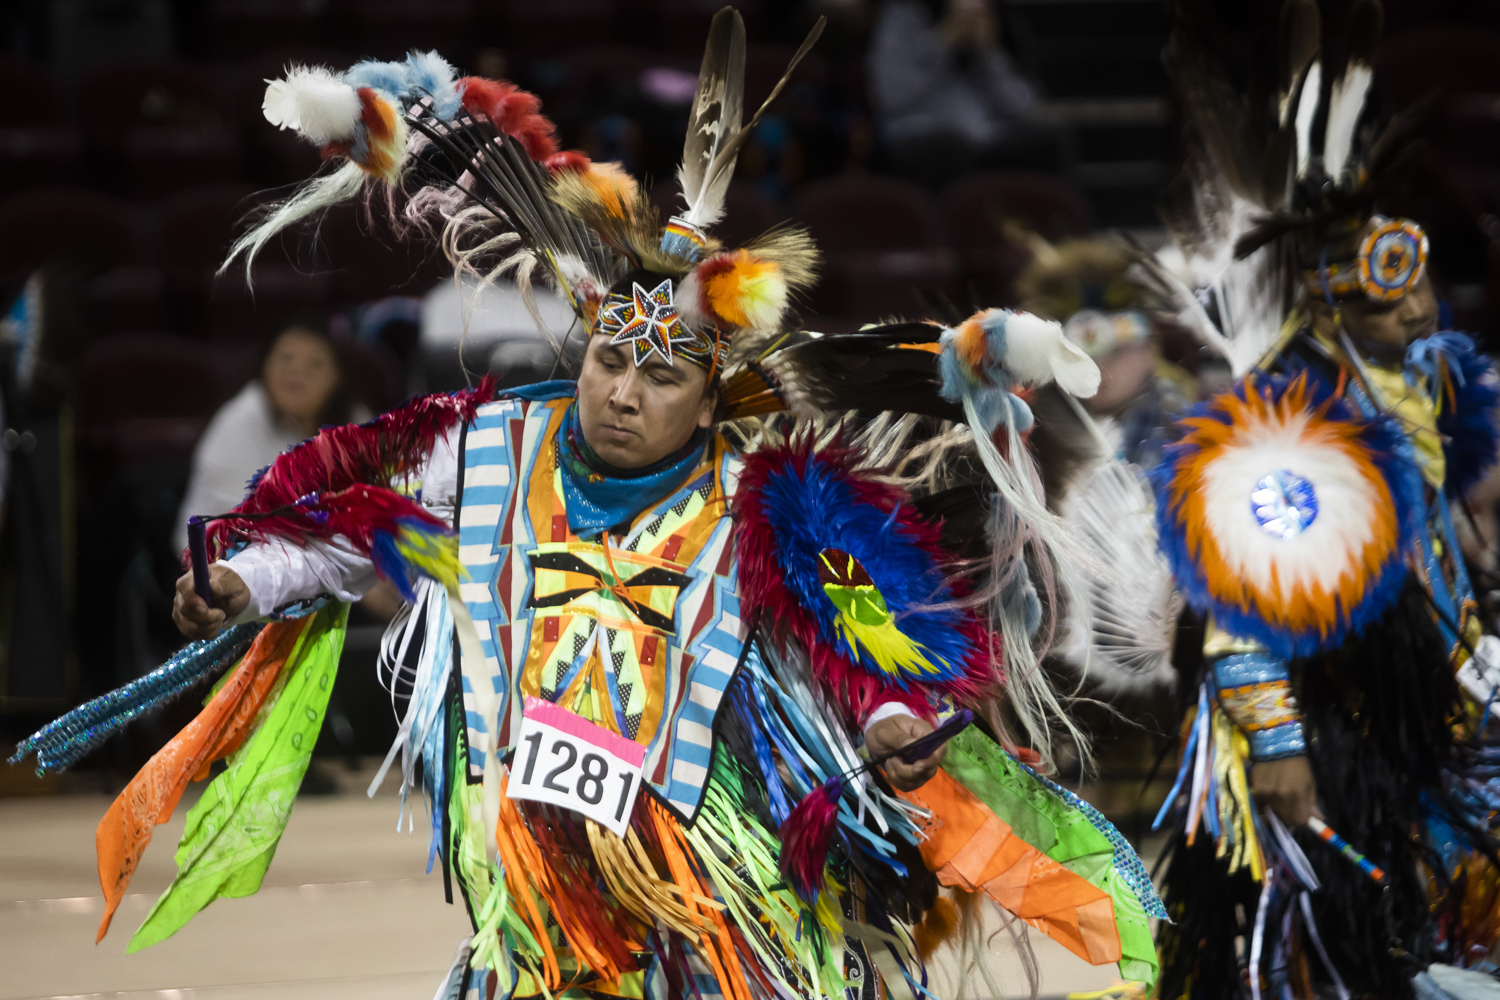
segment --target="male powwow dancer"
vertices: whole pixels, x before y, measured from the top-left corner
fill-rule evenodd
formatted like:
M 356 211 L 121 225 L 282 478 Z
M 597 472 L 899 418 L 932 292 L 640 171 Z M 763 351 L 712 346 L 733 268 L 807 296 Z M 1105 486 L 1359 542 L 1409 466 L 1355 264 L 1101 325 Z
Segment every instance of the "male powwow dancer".
M 1428 267 L 1429 238 L 1417 222 L 1378 214 L 1409 145 L 1409 114 L 1379 126 L 1367 101 L 1382 13 L 1378 2 L 1354 4 L 1341 45 L 1323 47 L 1317 6 L 1294 0 L 1283 7 L 1276 83 L 1258 98 L 1242 96 L 1188 22 L 1178 21 L 1165 61 L 1190 114 L 1193 152 L 1164 203 L 1165 222 L 1203 290 L 1193 294 L 1167 268 L 1152 268 L 1152 282 L 1241 376 L 1234 389 L 1188 412 L 1163 463 L 1152 472 L 1161 547 L 1182 595 L 1207 623 L 1200 663 L 1186 681 L 1181 771 L 1157 824 L 1173 819 L 1163 895 L 1173 922 L 1160 930 L 1162 997 L 1469 997 L 1492 993 L 1498 889 L 1492 773 L 1493 621 L 1483 621 L 1453 528 L 1464 494 L 1496 459 L 1496 371 L 1467 335 L 1443 329 Z
M 817 253 L 803 232 L 780 228 L 736 250 L 711 239 L 742 137 L 743 23 L 727 7 L 713 22 L 680 172 L 684 211 L 661 227 L 635 181 L 616 166 L 560 151 L 534 97 L 504 82 L 459 77 L 433 53 L 334 71 L 295 68 L 267 89 L 266 116 L 322 146 L 331 166 L 267 215 L 234 249 L 250 257 L 274 232 L 337 201 L 403 186 L 414 222 L 435 225 L 458 269 L 549 283 L 572 302 L 587 340 L 578 377 L 496 394 L 490 385 L 416 400 L 363 426 L 329 428 L 278 458 L 206 533 L 211 566 L 180 581 L 174 616 L 194 643 L 156 673 L 60 720 L 22 744 L 44 770 L 66 766 L 136 714 L 228 667 L 202 715 L 148 764 L 100 824 L 100 870 L 111 915 L 146 843 L 190 779 L 227 754 L 230 763 L 190 813 L 176 877 L 130 946 L 161 941 L 216 896 L 255 892 L 281 832 L 325 706 L 347 604 L 380 577 L 392 580 L 410 603 L 387 635 L 383 664 L 407 702 L 399 739 L 404 785 L 426 797 L 433 858 L 474 923 L 440 995 L 669 997 L 918 996 L 928 989 L 923 956 L 958 932 L 979 945 L 980 903 L 993 902 L 1094 963 L 1118 962 L 1127 979 L 1150 982 L 1155 958 L 1146 919 L 1161 907 L 1135 852 L 1099 814 L 1021 760 L 1045 763 L 1059 705 L 1035 663 L 1071 566 L 1062 525 L 1046 510 L 1024 438 L 1032 415 L 1016 390 L 1052 382 L 1087 396 L 1098 371 L 1050 322 L 997 310 L 953 328 L 906 322 L 833 337 L 797 330 L 788 298 L 811 281 Z M 1007 736 L 1000 697 L 1023 731 Z

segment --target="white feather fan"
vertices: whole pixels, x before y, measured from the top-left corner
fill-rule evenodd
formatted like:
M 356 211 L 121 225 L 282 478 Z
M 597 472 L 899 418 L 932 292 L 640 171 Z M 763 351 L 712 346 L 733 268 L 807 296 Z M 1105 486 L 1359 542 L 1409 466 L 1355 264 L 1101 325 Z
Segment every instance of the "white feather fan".
M 1177 619 L 1184 605 L 1165 559 L 1159 554 L 1152 496 L 1138 466 L 1113 458 L 1101 463 L 1076 486 L 1063 515 L 1078 534 L 1088 556 L 1085 574 L 1091 599 L 1090 618 L 1086 626 L 1088 647 L 1087 676 L 1099 685 L 1101 695 L 1169 688 L 1176 680 L 1171 659 Z

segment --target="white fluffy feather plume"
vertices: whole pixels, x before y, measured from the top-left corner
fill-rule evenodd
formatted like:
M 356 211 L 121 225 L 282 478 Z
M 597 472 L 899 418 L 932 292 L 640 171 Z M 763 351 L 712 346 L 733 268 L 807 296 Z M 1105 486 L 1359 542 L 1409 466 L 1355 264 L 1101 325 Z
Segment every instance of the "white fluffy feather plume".
M 285 79 L 269 81 L 263 102 L 263 114 L 269 122 L 283 129 L 294 129 L 310 142 L 320 146 L 332 141 L 353 140 L 362 105 L 356 90 L 326 67 L 289 66 Z
M 1086 663 L 1087 676 L 1099 685 L 1102 695 L 1169 687 L 1176 679 L 1171 660 L 1177 619 L 1184 605 L 1166 561 L 1158 550 L 1152 498 L 1137 466 L 1113 458 L 1096 466 L 1074 491 L 1063 514 L 1086 548 L 1088 559 L 1084 572 L 1090 597 L 1090 617 L 1083 630 L 1088 644 L 1088 657 L 1072 656 L 1076 663 Z
M 1312 159 L 1312 128 L 1318 109 L 1322 83 L 1321 63 L 1314 61 L 1308 70 L 1298 102 L 1295 117 L 1296 155 L 1296 175 L 1300 178 L 1306 175 Z
M 1097 364 L 1065 336 L 1061 324 L 1024 312 L 1016 312 L 1007 318 L 1005 325 L 1006 348 L 1003 364 L 1019 381 L 1031 385 L 1043 385 L 1055 380 L 1063 390 L 1075 396 L 1089 398 L 1099 390 L 1100 374 Z
M 1324 159 L 1325 169 L 1329 177 L 1337 181 L 1347 168 L 1352 150 L 1357 124 L 1373 79 L 1373 67 L 1362 63 L 1352 63 L 1334 84 L 1331 92 L 1329 116 L 1326 132 Z

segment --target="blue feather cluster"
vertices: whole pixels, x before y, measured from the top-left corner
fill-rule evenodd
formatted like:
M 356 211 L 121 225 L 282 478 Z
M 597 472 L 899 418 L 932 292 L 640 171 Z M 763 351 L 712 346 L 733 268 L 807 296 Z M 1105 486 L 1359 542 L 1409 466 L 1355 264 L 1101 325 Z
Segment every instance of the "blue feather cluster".
M 867 672 L 905 686 L 916 677 L 891 677 L 863 651 L 851 648 L 834 624 L 839 612 L 823 590 L 819 575 L 819 553 L 828 547 L 852 554 L 866 569 L 902 632 L 924 648 L 939 673 L 919 678 L 927 682 L 959 681 L 967 676 L 966 661 L 972 651 L 961 614 L 955 610 L 929 610 L 930 606 L 950 601 L 953 595 L 935 558 L 898 522 L 899 506 L 887 512 L 859 495 L 843 470 L 818 451 L 809 455 L 800 473 L 789 460 L 770 473 L 760 498 L 767 520 L 776 534 L 776 555 L 786 587 L 801 606 L 813 614 L 824 642 Z
M 435 52 L 414 52 L 408 54 L 404 61 L 389 62 L 366 60 L 356 64 L 344 73 L 344 82 L 354 87 L 368 87 L 388 94 L 404 104 L 414 102 L 424 97 L 432 97 L 435 115 L 446 120 L 455 117 L 460 109 L 461 94 L 456 87 L 454 68 Z M 397 112 L 404 112 L 406 108 L 400 107 Z
M 1167 447 L 1163 462 L 1148 472 L 1155 498 L 1159 548 L 1171 567 L 1180 592 L 1195 610 L 1212 616 L 1217 625 L 1233 635 L 1261 643 L 1271 654 L 1288 660 L 1335 648 L 1379 619 L 1396 601 L 1408 576 L 1404 555 L 1415 545 L 1423 528 L 1423 485 L 1420 472 L 1408 456 L 1402 429 L 1394 418 L 1365 419 L 1345 398 L 1336 396 L 1335 388 L 1308 370 L 1308 407 L 1322 410 L 1321 420 L 1359 424 L 1358 440 L 1389 487 L 1396 509 L 1399 540 L 1356 606 L 1339 608 L 1337 620 L 1298 632 L 1289 630 L 1284 623 L 1271 623 L 1247 607 L 1220 602 L 1211 593 L 1198 554 L 1190 549 L 1181 505 L 1172 503 L 1172 485 L 1183 465 L 1200 450 L 1190 439 Z M 1251 378 L 1254 391 L 1275 405 L 1286 393 L 1294 381 L 1281 376 L 1258 373 L 1239 382 L 1228 392 L 1190 408 L 1179 423 L 1203 417 L 1231 425 L 1233 421 L 1225 406 L 1231 398 L 1245 400 Z
M 1470 335 L 1452 331 L 1446 331 L 1417 341 L 1408 354 L 1408 362 L 1421 368 L 1429 377 L 1429 387 L 1442 401 L 1437 426 L 1443 437 L 1447 471 L 1446 484 L 1451 493 L 1461 495 L 1477 483 L 1495 465 L 1500 444 L 1500 429 L 1496 422 L 1496 409 L 1500 404 L 1500 379 L 1490 358 L 1479 353 Z M 1448 379 L 1446 384 L 1436 365 L 1431 363 L 1437 356 L 1442 358 Z M 1451 385 L 1456 398 L 1450 399 L 1445 395 L 1446 385 Z

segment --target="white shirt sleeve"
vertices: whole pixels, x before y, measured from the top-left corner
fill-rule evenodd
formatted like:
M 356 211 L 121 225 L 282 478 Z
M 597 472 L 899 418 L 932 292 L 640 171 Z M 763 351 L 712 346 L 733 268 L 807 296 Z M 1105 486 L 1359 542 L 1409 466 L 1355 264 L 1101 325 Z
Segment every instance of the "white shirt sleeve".
M 342 535 L 327 541 L 314 541 L 302 546 L 279 538 L 252 544 L 221 563 L 238 573 L 252 595 L 247 608 L 227 624 L 235 624 L 260 618 L 291 602 L 307 600 L 325 593 L 347 602 L 358 601 L 379 579 L 370 558 L 356 551 Z M 404 485 L 420 489 L 420 502 L 427 511 L 452 526 L 457 502 L 459 440 L 463 425 L 456 423 L 437 440 L 431 453 Z

